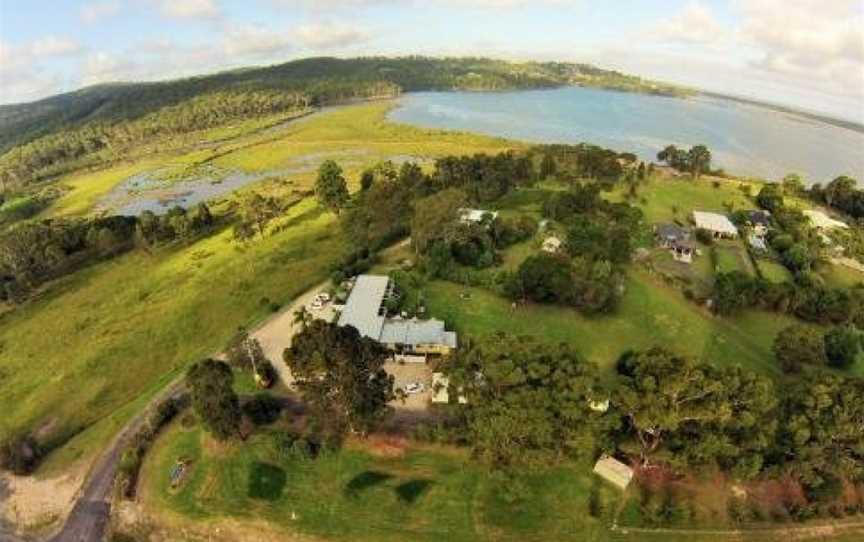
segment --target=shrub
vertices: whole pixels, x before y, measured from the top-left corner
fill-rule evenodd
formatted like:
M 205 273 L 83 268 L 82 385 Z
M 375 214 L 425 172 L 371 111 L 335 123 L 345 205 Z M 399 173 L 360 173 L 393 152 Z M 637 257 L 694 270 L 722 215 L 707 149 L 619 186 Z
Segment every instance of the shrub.
M 708 245 L 712 245 L 714 241 L 713 234 L 709 231 L 703 228 L 697 228 L 695 231 L 695 236 L 697 240 L 703 244 Z
M 262 393 L 257 395 L 253 398 L 243 405 L 243 411 L 252 421 L 256 425 L 266 425 L 274 422 L 278 419 L 282 409 L 282 405 L 279 400 L 266 393 Z
M 28 435 L 16 435 L 0 443 L 0 469 L 5 470 L 17 475 L 24 475 L 31 474 L 38 465 L 41 458 L 41 451 L 39 446 L 35 439 Z

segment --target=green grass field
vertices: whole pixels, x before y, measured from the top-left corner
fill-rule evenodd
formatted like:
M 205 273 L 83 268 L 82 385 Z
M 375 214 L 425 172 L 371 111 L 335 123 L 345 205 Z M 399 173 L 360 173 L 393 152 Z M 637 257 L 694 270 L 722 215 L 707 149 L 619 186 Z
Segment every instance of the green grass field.
M 725 213 L 725 204 L 731 204 L 734 209 L 752 209 L 754 205 L 739 188 L 742 183 L 737 181 L 725 180 L 719 182 L 719 186 L 715 187 L 712 182 L 705 179 L 697 181 L 668 178 L 655 178 L 639 187 L 637 198 L 630 203 L 641 207 L 648 223 L 670 222 L 678 220 L 686 223 L 693 210 L 712 211 Z M 611 200 L 620 201 L 624 199 L 625 189 L 623 187 L 609 194 Z
M 522 494 L 516 503 L 508 502 L 501 482 L 482 465 L 470 460 L 467 450 L 410 444 L 401 453 L 375 454 L 368 447 L 355 444 L 336 452 L 327 452 L 315 459 L 301 459 L 280 451 L 278 430 L 261 431 L 245 442 L 217 446 L 198 429 L 182 430 L 177 424 L 159 438 L 144 467 L 143 503 L 156 512 L 177 514 L 198 521 L 214 518 L 262 519 L 292 531 L 339 540 L 377 541 L 382 540 L 450 540 L 454 542 L 477 540 L 606 540 L 606 523 L 588 514 L 588 496 L 595 481 L 590 475 L 590 465 L 563 466 L 520 475 Z M 180 488 L 170 488 L 169 471 L 179 457 L 191 459 L 190 473 Z M 616 491 L 605 486 L 594 489 L 610 501 L 617 499 Z
M 791 274 L 785 266 L 775 261 L 761 259 L 757 261 L 760 272 L 765 279 L 777 283 L 785 282 L 792 279 Z
M 480 288 L 472 288 L 441 281 L 431 282 L 424 290 L 431 314 L 443 319 L 461 333 L 479 337 L 488 336 L 499 331 L 510 334 L 539 336 L 551 341 L 574 344 L 585 357 L 603 367 L 610 367 L 626 349 L 642 349 L 660 345 L 695 358 L 726 365 L 740 364 L 770 374 L 777 373 L 770 348 L 777 332 L 792 321 L 788 318 L 774 314 L 751 312 L 734 319 L 718 318 L 686 299 L 679 291 L 652 279 L 644 271 L 632 271 L 627 284 L 627 291 L 618 310 L 613 315 L 588 318 L 569 308 L 546 305 L 530 305 L 513 310 L 510 302 Z M 462 292 L 470 293 L 470 298 L 466 300 L 459 298 Z

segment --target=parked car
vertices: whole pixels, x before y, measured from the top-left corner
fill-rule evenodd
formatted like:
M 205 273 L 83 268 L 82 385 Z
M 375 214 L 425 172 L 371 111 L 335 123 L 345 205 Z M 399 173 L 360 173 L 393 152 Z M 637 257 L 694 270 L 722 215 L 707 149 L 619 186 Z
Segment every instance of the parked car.
M 322 301 L 320 300 L 321 299 L 315 298 L 309 306 L 311 310 L 317 311 L 322 309 L 324 305 Z
M 408 394 L 413 394 L 422 393 L 425 389 L 425 384 L 418 382 L 412 382 L 414 383 L 409 383 L 404 386 L 404 391 Z
M 326 303 L 330 301 L 331 300 L 331 296 L 327 293 L 326 292 L 322 292 L 317 295 L 317 299 L 320 299 L 322 303 Z

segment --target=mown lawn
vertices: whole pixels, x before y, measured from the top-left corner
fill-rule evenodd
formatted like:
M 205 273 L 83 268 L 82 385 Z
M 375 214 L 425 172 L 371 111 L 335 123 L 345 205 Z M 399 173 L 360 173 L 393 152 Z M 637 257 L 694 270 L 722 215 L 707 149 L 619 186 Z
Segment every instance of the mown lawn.
M 734 209 L 743 209 L 754 208 L 754 205 L 739 188 L 742 183 L 735 181 L 722 180 L 716 188 L 712 182 L 705 179 L 697 181 L 666 178 L 655 178 L 639 187 L 636 199 L 630 202 L 642 209 L 648 223 L 670 222 L 676 220 L 686 222 L 693 210 L 710 211 L 726 213 L 726 204 L 731 204 Z M 609 198 L 616 201 L 623 200 L 626 188 L 622 187 L 609 194 Z M 754 195 L 759 187 L 754 187 Z
M 790 317 L 753 311 L 735 318 L 719 318 L 689 301 L 678 291 L 653 279 L 644 271 L 635 270 L 630 273 L 624 298 L 614 315 L 587 318 L 571 308 L 534 304 L 513 309 L 509 301 L 481 288 L 472 288 L 442 281 L 428 283 L 424 291 L 431 314 L 444 320 L 465 336 L 488 337 L 497 332 L 543 337 L 550 341 L 571 343 L 576 346 L 586 358 L 604 367 L 610 367 L 625 350 L 662 346 L 692 357 L 724 365 L 739 364 L 769 374 L 777 373 L 771 348 L 776 333 L 791 322 Z M 471 295 L 469 299 L 459 297 L 463 291 Z
M 847 288 L 855 286 L 864 281 L 864 274 L 856 270 L 843 265 L 828 264 L 819 269 L 819 273 L 825 281 L 826 286 L 837 288 Z
M 303 459 L 280 450 L 280 432 L 274 429 L 258 432 L 246 442 L 223 445 L 215 444 L 197 428 L 185 430 L 176 425 L 159 438 L 142 470 L 143 502 L 154 511 L 179 515 L 198 521 L 214 518 L 262 519 L 294 531 L 335 540 L 379 541 L 384 540 L 448 540 L 453 542 L 479 540 L 607 540 L 606 520 L 592 518 L 587 509 L 591 488 L 611 503 L 618 499 L 617 491 L 601 485 L 591 476 L 589 464 L 567 464 L 517 475 L 520 481 L 515 503 L 501 480 L 482 465 L 470 459 L 467 450 L 410 444 L 399 454 L 375 454 L 366 443 L 351 443 L 341 451 L 327 452 L 315 459 Z M 169 471 L 180 457 L 192 460 L 188 476 L 179 488 L 170 488 Z
M 780 283 L 791 280 L 792 278 L 791 274 L 785 266 L 775 261 L 763 259 L 757 261 L 759 269 L 763 277 L 767 280 L 776 283 Z

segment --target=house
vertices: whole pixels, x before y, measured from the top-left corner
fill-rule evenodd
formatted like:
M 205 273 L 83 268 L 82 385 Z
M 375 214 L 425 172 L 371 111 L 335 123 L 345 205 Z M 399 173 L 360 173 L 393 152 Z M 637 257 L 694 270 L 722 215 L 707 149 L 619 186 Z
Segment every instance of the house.
M 554 236 L 550 236 L 544 240 L 542 246 L 542 250 L 548 253 L 555 254 L 560 251 L 562 246 L 562 242 L 559 238 Z
M 633 470 L 627 465 L 608 455 L 603 455 L 596 463 L 593 470 L 594 473 L 613 484 L 622 490 L 627 488 L 633 477 Z
M 677 242 L 689 240 L 690 236 L 690 232 L 685 228 L 671 223 L 669 224 L 660 224 L 655 227 L 655 236 L 659 245 L 665 248 L 671 248 L 672 245 Z
M 394 293 L 393 284 L 389 277 L 377 275 L 359 275 L 337 321 L 340 326 L 352 326 L 357 329 L 361 336 L 373 339 L 397 354 L 428 356 L 426 355 L 445 355 L 453 351 L 457 345 L 457 336 L 455 332 L 446 331 L 444 322 L 436 319 L 427 320 L 392 318 L 388 318 L 385 303 Z
M 491 216 L 492 221 L 498 217 L 498 212 L 478 209 L 462 208 L 458 210 L 460 221 L 467 224 L 472 223 L 482 223 L 485 217 Z
M 695 247 L 690 240 L 690 233 L 687 229 L 675 224 L 661 224 L 655 227 L 655 236 L 660 246 L 669 249 L 674 259 L 677 261 L 685 263 L 692 263 L 692 259 L 695 252 Z
M 727 216 L 717 213 L 697 211 L 693 211 L 692 215 L 693 221 L 697 229 L 703 229 L 711 232 L 714 238 L 724 238 L 733 239 L 738 237 L 738 231 L 735 225 L 731 222 Z
M 765 238 L 762 236 L 758 235 L 754 232 L 749 235 L 748 240 L 751 247 L 755 250 L 761 252 L 767 252 L 768 250 L 767 244 Z
M 764 237 L 768 232 L 771 226 L 771 215 L 769 211 L 765 210 L 751 210 L 746 211 L 747 219 L 747 224 L 752 228 L 754 233 L 759 237 Z
M 432 387 L 433 395 L 431 399 L 432 403 L 447 404 L 449 403 L 449 378 L 442 373 L 438 372 L 434 372 L 432 375 Z M 457 400 L 459 404 L 467 404 L 467 398 L 459 392 Z
M 841 221 L 832 218 L 820 211 L 816 210 L 806 210 L 802 212 L 810 221 L 813 226 L 818 230 L 827 231 L 840 228 L 844 229 L 849 228 L 847 224 Z
M 680 262 L 689 264 L 692 263 L 693 257 L 695 253 L 695 246 L 692 241 L 678 241 L 671 244 L 669 247 L 674 260 Z

